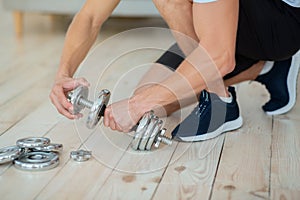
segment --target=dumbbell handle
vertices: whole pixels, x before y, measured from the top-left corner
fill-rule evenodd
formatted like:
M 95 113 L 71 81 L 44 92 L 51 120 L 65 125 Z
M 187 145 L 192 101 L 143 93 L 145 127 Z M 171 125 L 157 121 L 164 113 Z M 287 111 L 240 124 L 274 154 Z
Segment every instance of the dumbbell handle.
M 80 98 L 78 101 L 79 101 L 79 104 L 83 105 L 88 108 L 91 109 L 93 105 L 93 102 L 87 99 L 85 99 L 81 97 Z

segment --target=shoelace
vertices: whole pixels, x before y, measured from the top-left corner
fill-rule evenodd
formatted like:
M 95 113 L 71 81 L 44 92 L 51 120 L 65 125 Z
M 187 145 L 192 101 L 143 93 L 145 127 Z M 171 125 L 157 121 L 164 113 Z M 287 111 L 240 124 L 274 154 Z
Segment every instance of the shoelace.
M 193 112 L 194 112 L 197 117 L 200 118 L 202 114 L 208 105 L 210 101 L 209 99 L 209 95 L 207 91 L 203 90 L 201 93 L 200 98 L 199 106 L 196 106 Z

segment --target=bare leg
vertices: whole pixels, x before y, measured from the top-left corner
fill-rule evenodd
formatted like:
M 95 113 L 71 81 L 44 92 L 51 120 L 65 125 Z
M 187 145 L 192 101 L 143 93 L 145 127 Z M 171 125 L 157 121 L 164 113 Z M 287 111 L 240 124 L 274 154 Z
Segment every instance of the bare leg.
M 193 2 L 186 0 L 169 1 L 163 0 L 152 0 L 155 4 L 161 15 L 168 24 L 169 27 L 174 31 L 173 34 L 182 50 L 186 55 L 190 54 L 194 50 L 195 46 L 199 41 L 194 29 L 193 23 L 192 8 Z

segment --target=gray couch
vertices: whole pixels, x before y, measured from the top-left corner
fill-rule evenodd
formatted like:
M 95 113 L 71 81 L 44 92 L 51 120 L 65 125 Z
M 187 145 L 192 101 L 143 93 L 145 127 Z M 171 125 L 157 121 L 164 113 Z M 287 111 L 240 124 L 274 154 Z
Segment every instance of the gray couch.
M 68 14 L 72 15 L 76 13 L 82 6 L 86 0 L 3 0 L 4 8 L 12 11 L 14 16 L 15 30 L 18 36 L 21 36 L 23 31 L 23 17 L 25 12 L 37 12 L 53 14 Z M 117 7 L 113 12 L 113 16 L 139 17 L 159 16 L 159 14 L 151 0 L 121 0 L 120 4 Z

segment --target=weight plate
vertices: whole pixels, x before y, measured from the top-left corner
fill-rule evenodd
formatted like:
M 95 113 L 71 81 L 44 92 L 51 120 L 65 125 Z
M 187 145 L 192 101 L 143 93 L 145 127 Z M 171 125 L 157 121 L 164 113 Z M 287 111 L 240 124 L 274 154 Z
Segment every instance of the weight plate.
M 150 151 L 152 147 L 155 142 L 155 140 L 161 129 L 163 124 L 163 121 L 162 120 L 158 120 L 155 127 L 154 128 L 150 136 L 145 149 Z
M 41 137 L 29 137 L 27 138 L 20 139 L 15 143 L 21 148 L 28 148 L 43 147 L 49 145 L 50 141 L 50 139 L 49 138 Z
M 142 118 L 139 122 L 139 124 L 136 130 L 135 134 L 131 143 L 131 147 L 135 150 L 137 150 L 139 149 L 139 145 L 142 138 L 144 134 L 147 129 L 149 123 L 152 115 L 153 115 L 153 112 L 148 112 L 144 114 Z
M 143 151 L 146 150 L 146 146 L 148 141 L 149 140 L 151 135 L 152 135 L 152 133 L 156 126 L 158 121 L 158 117 L 153 115 L 152 115 L 149 123 L 146 130 L 145 131 L 140 141 L 140 143 L 138 149 Z
M 110 91 L 105 89 L 101 91 L 98 96 L 94 102 L 92 107 L 90 110 L 87 120 L 86 125 L 89 129 L 93 129 L 97 124 L 101 118 L 104 114 L 105 113 L 103 113 L 109 100 L 110 96 Z
M 57 154 L 52 152 L 29 152 L 31 153 L 24 154 L 14 161 L 15 167 L 22 170 L 35 171 L 48 170 L 56 167 L 59 163 L 59 158 Z
M 2 164 L 10 162 L 18 158 L 23 152 L 23 151 L 20 147 L 16 146 L 9 146 L 7 147 L 1 148 L 0 151 L 0 164 Z
M 76 151 L 72 151 L 70 155 L 71 158 L 76 161 L 81 162 L 86 161 L 90 159 L 92 155 L 91 151 L 82 150 L 78 150 Z
M 80 113 L 80 112 L 85 106 L 80 104 L 79 101 L 81 98 L 86 99 L 88 96 L 89 91 L 88 87 L 80 85 L 75 89 L 73 91 L 69 92 L 67 96 L 69 101 L 70 101 L 73 106 L 73 110 L 72 114 L 76 115 L 76 114 Z
M 32 151 L 36 151 L 49 152 L 58 152 L 56 153 L 62 152 L 63 148 L 63 145 L 61 144 L 56 144 L 50 143 L 49 145 L 41 147 L 36 147 L 31 149 Z

